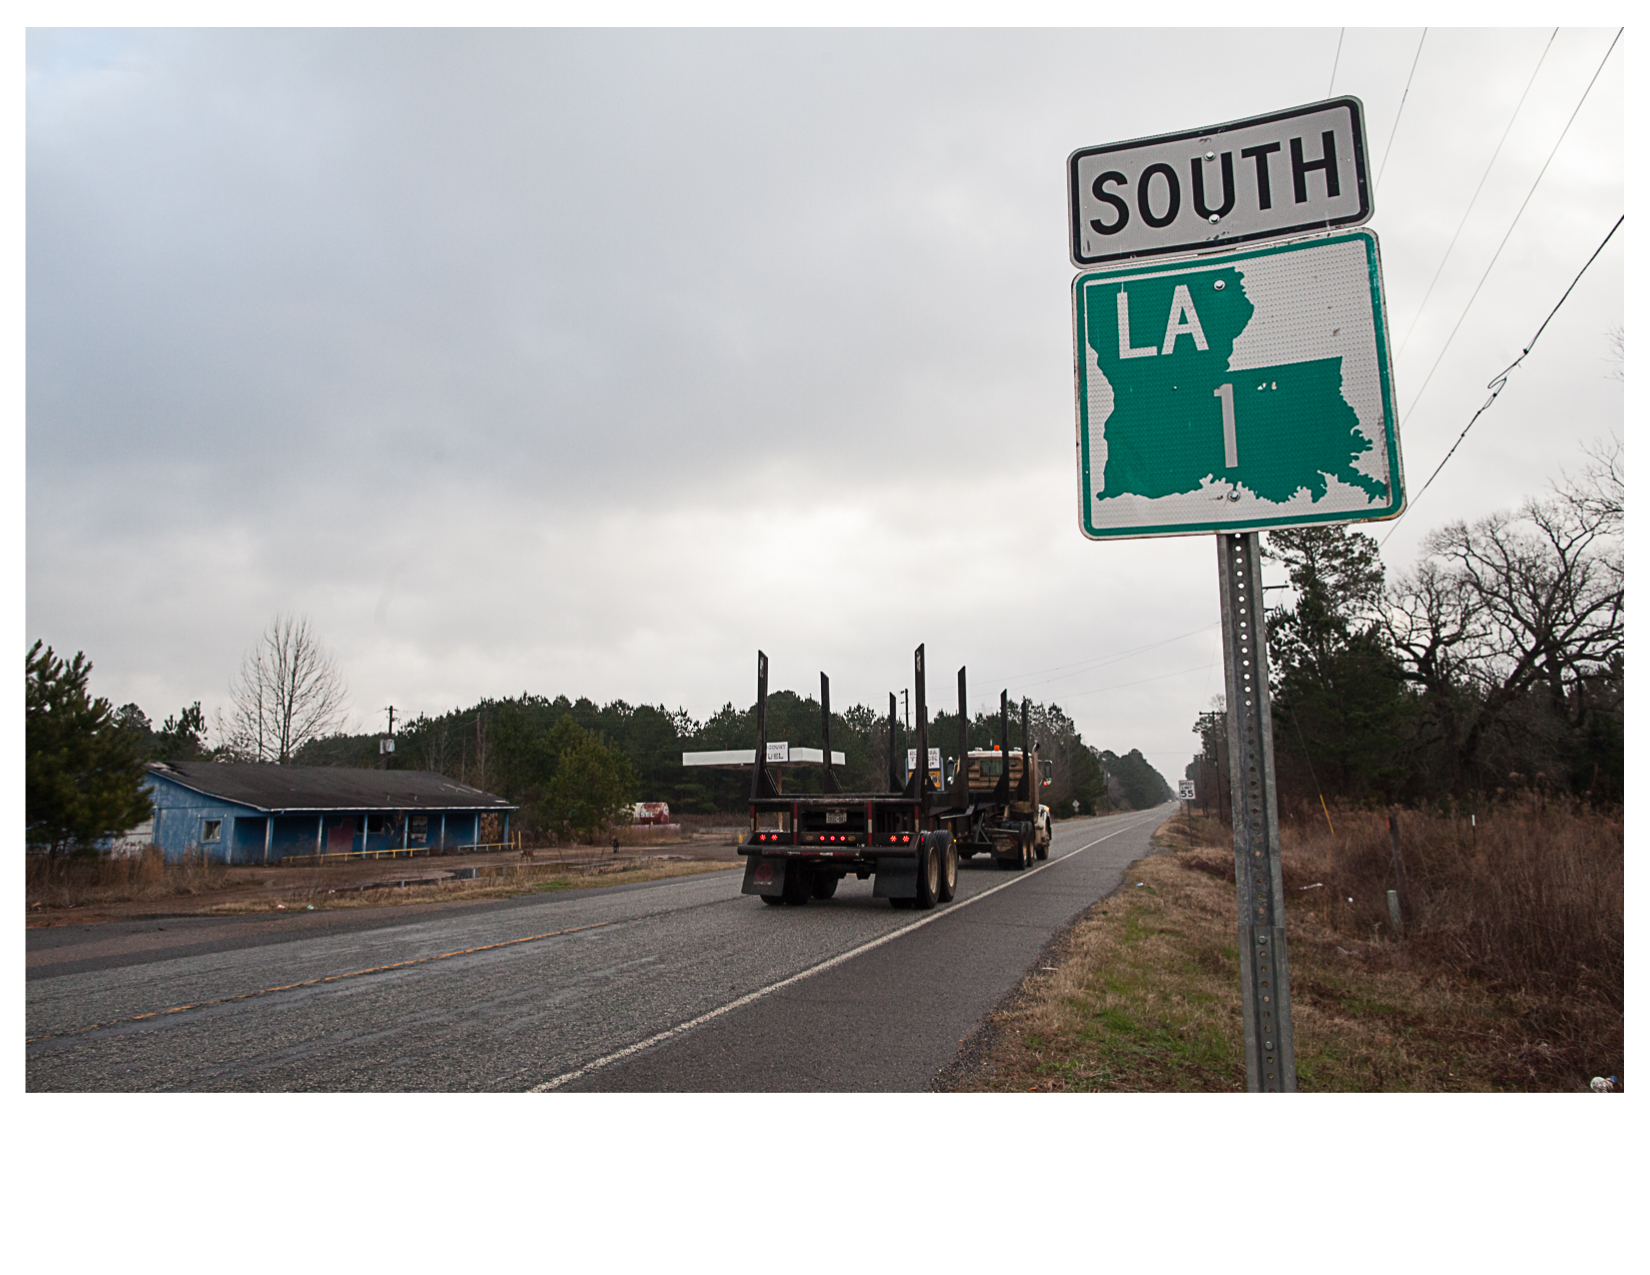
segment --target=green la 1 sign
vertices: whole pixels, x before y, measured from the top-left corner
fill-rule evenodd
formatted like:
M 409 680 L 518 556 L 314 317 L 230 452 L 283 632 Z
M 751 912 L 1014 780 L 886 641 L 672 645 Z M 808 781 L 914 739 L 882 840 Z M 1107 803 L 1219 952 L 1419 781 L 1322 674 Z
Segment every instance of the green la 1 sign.
M 1376 236 L 1360 230 L 1237 252 L 1091 271 L 1073 280 L 1073 299 L 1081 524 L 1085 535 L 1098 539 L 1225 532 L 1397 517 L 1405 500 Z

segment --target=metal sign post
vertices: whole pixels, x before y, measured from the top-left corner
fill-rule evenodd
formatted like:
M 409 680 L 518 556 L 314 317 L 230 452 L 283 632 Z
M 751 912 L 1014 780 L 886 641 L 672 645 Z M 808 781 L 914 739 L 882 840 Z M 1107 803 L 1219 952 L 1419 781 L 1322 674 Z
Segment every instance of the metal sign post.
M 1258 533 L 1217 535 L 1222 632 L 1225 661 L 1234 845 L 1239 919 L 1239 951 L 1247 1082 L 1249 1092 L 1296 1092 L 1296 1077 L 1289 993 L 1281 860 L 1275 784 Z
M 1252 1093 L 1296 1091 L 1259 551 L 1259 531 L 1397 518 L 1406 504 L 1378 242 L 1362 225 L 1373 213 L 1362 104 L 1346 96 L 1202 129 L 1079 149 L 1067 163 L 1071 261 L 1083 272 L 1072 283 L 1080 526 L 1090 539 L 1215 534 L 1228 701 L 1226 730 L 1207 766 L 1218 813 L 1222 812 L 1220 771 L 1227 770 L 1234 845 L 1247 1087 Z

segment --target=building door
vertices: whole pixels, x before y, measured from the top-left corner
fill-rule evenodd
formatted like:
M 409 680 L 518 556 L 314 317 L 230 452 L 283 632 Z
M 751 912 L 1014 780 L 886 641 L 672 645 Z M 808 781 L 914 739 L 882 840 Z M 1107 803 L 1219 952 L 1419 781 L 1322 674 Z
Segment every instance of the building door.
M 327 853 L 346 853 L 352 850 L 356 828 L 356 821 L 354 817 L 341 817 L 327 828 Z
M 231 855 L 229 861 L 238 864 L 262 862 L 266 844 L 267 819 L 262 817 L 238 817 L 234 819 Z

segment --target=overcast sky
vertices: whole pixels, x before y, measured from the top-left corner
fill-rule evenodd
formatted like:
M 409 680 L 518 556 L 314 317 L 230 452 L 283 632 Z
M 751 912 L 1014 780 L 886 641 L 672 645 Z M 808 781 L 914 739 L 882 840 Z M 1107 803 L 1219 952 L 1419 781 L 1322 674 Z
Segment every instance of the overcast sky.
M 976 709 L 1008 691 L 1060 703 L 1097 747 L 1141 750 L 1173 782 L 1195 748 L 1190 723 L 1221 687 L 1214 544 L 1206 537 L 1090 543 L 1079 533 L 1064 159 L 1076 147 L 1218 123 L 1327 97 L 1350 92 L 1365 102 L 1408 487 L 1415 493 L 1623 209 L 1623 49 L 1613 52 L 1555 155 L 1553 149 L 1614 32 L 1560 30 L 1424 310 L 1420 304 L 1552 33 L 1448 30 L 1419 31 L 767 32 L 33 32 L 27 43 L 27 631 L 64 652 L 86 651 L 96 692 L 161 717 L 198 698 L 211 714 L 248 646 L 279 610 L 307 614 L 347 673 L 356 728 L 524 691 L 681 706 L 697 717 L 753 697 L 755 649 L 769 652 L 775 684 L 811 694 L 824 667 L 839 707 L 909 685 L 912 647 L 925 641 L 940 706 L 966 662 Z M 1585 277 L 1506 391 L 1385 545 L 1389 574 L 1411 565 L 1427 530 L 1515 504 L 1586 461 L 1581 446 L 1621 431 L 1623 391 L 1609 335 L 1622 324 L 1623 228 Z M 1485 270 L 1550 153 L 1551 162 L 1489 275 Z

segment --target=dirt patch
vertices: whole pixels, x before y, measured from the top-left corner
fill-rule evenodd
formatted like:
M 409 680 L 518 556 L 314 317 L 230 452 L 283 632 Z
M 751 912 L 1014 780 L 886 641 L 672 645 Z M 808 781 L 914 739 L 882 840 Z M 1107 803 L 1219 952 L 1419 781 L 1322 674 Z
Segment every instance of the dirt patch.
M 322 867 L 215 867 L 209 883 L 170 888 L 160 879 L 146 888 L 126 890 L 129 897 L 97 897 L 95 891 L 82 891 L 78 902 L 61 902 L 47 891 L 31 891 L 26 904 L 26 928 L 182 917 L 369 908 L 507 898 L 531 893 L 618 885 L 741 867 L 743 862 L 722 837 L 677 839 L 657 847 L 621 847 L 620 854 L 603 854 L 588 847 L 538 850 L 530 861 L 515 853 L 356 861 Z

